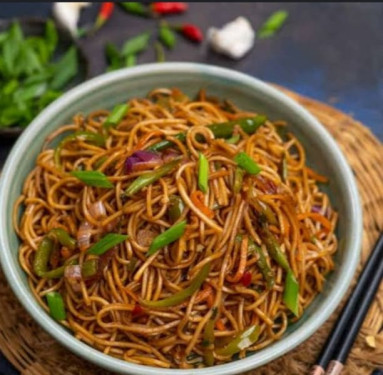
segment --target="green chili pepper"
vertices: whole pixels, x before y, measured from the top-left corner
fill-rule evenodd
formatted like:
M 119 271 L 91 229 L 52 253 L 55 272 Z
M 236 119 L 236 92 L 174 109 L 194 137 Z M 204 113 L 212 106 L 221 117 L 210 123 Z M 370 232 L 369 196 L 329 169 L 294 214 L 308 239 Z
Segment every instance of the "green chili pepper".
M 161 25 L 159 31 L 159 38 L 161 41 L 167 48 L 172 49 L 173 49 L 176 43 L 176 36 L 175 34 L 169 26 L 165 25 Z
M 81 271 L 82 275 L 84 278 L 91 277 L 97 274 L 98 271 L 99 261 L 98 259 L 91 259 L 89 260 L 88 260 L 83 263 Z
M 242 130 L 248 134 L 252 134 L 262 125 L 267 121 L 266 117 L 262 115 L 256 115 L 258 116 L 247 118 L 243 118 L 223 123 L 211 124 L 207 126 L 213 133 L 215 138 L 224 138 L 226 139 L 232 137 L 235 125 L 239 125 L 242 129 Z M 148 149 L 154 151 L 159 151 L 167 148 L 173 146 L 173 142 L 166 140 L 160 142 L 149 147 Z M 186 133 L 180 133 L 173 137 L 178 139 L 183 142 L 185 141 L 186 137 Z M 205 139 L 201 136 L 196 138 L 198 141 L 202 141 Z
M 56 166 L 60 166 L 61 164 L 60 159 L 60 155 L 63 148 L 67 143 L 76 140 L 89 141 L 89 142 L 101 147 L 105 145 L 105 138 L 101 135 L 100 134 L 87 131 L 78 131 L 74 133 L 73 133 L 62 139 L 56 148 L 54 152 L 54 159 Z
M 176 222 L 180 217 L 181 216 L 185 206 L 183 200 L 177 195 L 172 195 L 169 197 L 169 201 L 168 214 L 170 219 L 172 223 Z
M 125 104 L 120 104 L 115 106 L 104 122 L 103 124 L 103 128 L 106 129 L 117 126 L 122 120 L 124 116 L 125 116 L 129 109 L 129 104 L 123 103 Z
M 76 240 L 69 235 L 68 232 L 61 228 L 53 228 L 55 229 L 50 230 L 48 234 L 48 236 L 52 236 L 56 238 L 61 245 L 73 250 L 76 248 Z
M 146 17 L 150 16 L 149 15 L 148 9 L 141 3 L 139 2 L 123 2 L 119 3 L 127 12 L 138 15 Z
M 44 277 L 44 275 L 48 270 L 47 268 L 49 259 L 54 247 L 54 241 L 50 238 L 47 236 L 45 236 L 40 243 L 36 252 L 34 260 L 33 267 L 35 274 L 40 277 Z
M 240 141 L 240 136 L 241 135 L 237 134 L 235 135 L 230 138 L 226 140 L 226 143 L 230 144 L 234 144 L 238 143 L 239 139 Z
M 268 251 L 272 259 L 278 264 L 287 272 L 290 270 L 290 267 L 287 259 L 285 255 L 281 250 L 279 245 L 275 237 L 270 231 L 267 226 L 267 225 L 262 223 L 261 228 L 260 234 L 262 239 L 265 243 Z
M 170 172 L 180 163 L 181 159 L 177 158 L 165 164 L 153 171 L 145 173 L 136 178 L 125 191 L 125 196 L 129 197 L 133 195 L 143 188 L 153 183 Z
M 73 265 L 77 264 L 78 263 L 77 259 L 72 259 L 64 264 L 64 265 L 47 272 L 44 273 L 42 277 L 46 279 L 56 279 L 60 278 L 64 276 L 66 266 Z
M 204 193 L 206 193 L 208 189 L 208 180 L 209 166 L 207 158 L 201 153 L 199 153 L 199 166 L 198 183 L 199 189 Z
M 103 254 L 113 247 L 121 243 L 127 239 L 129 235 L 123 235 L 115 233 L 109 233 L 106 235 L 100 240 L 96 243 L 91 246 L 87 251 L 88 254 L 98 255 L 102 255 Z
M 285 182 L 287 181 L 287 176 L 288 172 L 287 161 L 286 154 L 284 154 L 284 155 L 279 168 L 281 170 L 279 170 L 281 177 L 282 181 Z
M 253 175 L 257 175 L 261 170 L 259 166 L 249 155 L 244 152 L 240 152 L 234 157 L 234 161 L 242 168 L 248 173 Z
M 110 182 L 105 174 L 99 171 L 72 171 L 71 174 L 72 175 L 81 181 L 85 184 L 89 186 L 99 187 L 106 188 L 113 188 L 114 186 L 112 182 Z
M 50 313 L 50 314 L 54 319 L 59 321 L 67 319 L 66 318 L 66 313 L 63 299 L 60 293 L 55 291 L 46 294 L 47 301 Z
M 257 38 L 264 39 L 262 38 L 267 38 L 272 36 L 282 27 L 286 20 L 288 16 L 288 12 L 283 10 L 280 10 L 273 13 L 269 17 L 265 22 L 257 33 Z
M 165 57 L 165 52 L 163 47 L 160 42 L 155 42 L 154 46 L 155 48 L 156 54 L 156 58 L 157 62 L 165 62 L 166 58 Z
M 203 282 L 205 281 L 209 274 L 210 268 L 210 264 L 205 264 L 196 276 L 191 282 L 188 288 L 186 288 L 165 299 L 155 301 L 143 300 L 141 302 L 142 305 L 151 308 L 155 308 L 168 307 L 175 306 L 181 303 L 191 296 L 198 290 L 199 290 Z
M 299 285 L 292 271 L 290 270 L 289 270 L 286 277 L 286 283 L 283 298 L 283 300 L 288 309 L 293 312 L 295 316 L 298 316 L 298 312 L 299 292 Z
M 234 180 L 233 190 L 235 194 L 237 194 L 241 191 L 243 179 L 244 173 L 245 175 L 245 170 L 239 167 L 237 167 L 235 171 Z
M 213 366 L 214 362 L 214 357 L 213 353 L 214 345 L 214 328 L 217 318 L 218 312 L 217 307 L 212 308 L 212 313 L 204 329 L 202 345 L 204 348 L 204 353 L 203 351 L 205 365 L 209 366 Z
M 263 276 L 266 281 L 267 287 L 268 289 L 272 289 L 275 283 L 275 279 L 273 270 L 270 268 L 267 262 L 265 255 L 262 250 L 261 247 L 257 246 L 252 239 L 249 239 L 248 251 L 251 253 L 256 253 L 258 256 L 257 265 L 259 268 Z
M 233 340 L 228 344 L 222 348 L 215 349 L 215 354 L 222 356 L 231 356 L 252 345 L 257 341 L 260 333 L 260 329 L 258 325 L 254 325 L 235 336 Z
M 146 255 L 150 256 L 154 254 L 161 248 L 175 241 L 181 237 L 184 233 L 186 226 L 186 220 L 184 220 L 174 225 L 156 237 L 152 242 Z

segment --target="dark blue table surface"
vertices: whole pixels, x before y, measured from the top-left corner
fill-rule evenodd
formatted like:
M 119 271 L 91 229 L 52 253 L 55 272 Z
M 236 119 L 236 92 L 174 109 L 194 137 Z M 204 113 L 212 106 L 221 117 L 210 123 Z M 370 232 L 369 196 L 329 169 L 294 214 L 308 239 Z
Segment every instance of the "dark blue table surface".
M 167 54 L 167 61 L 189 61 L 209 63 L 227 67 L 250 74 L 264 80 L 277 83 L 297 92 L 330 104 L 343 111 L 350 114 L 367 126 L 383 141 L 383 3 L 377 3 L 234 3 L 191 3 L 189 12 L 184 15 L 172 18 L 176 23 L 185 21 L 196 23 L 205 31 L 211 26 L 219 26 L 241 15 L 247 16 L 256 30 L 272 11 L 283 8 L 289 11 L 290 15 L 288 22 L 276 37 L 266 40 L 257 40 L 254 49 L 241 61 L 233 61 L 211 52 L 206 45 L 196 46 L 180 39 L 176 48 Z M 120 45 L 128 38 L 141 32 L 156 29 L 156 21 L 127 15 L 118 8 L 110 21 L 94 38 L 82 39 L 81 44 L 90 60 L 90 70 L 92 77 L 105 71 L 103 50 L 105 43 L 110 41 Z M 2 3 L 0 7 L 0 18 L 26 16 L 45 17 L 50 14 L 51 3 Z M 94 19 L 99 6 L 95 5 L 83 12 L 81 20 L 83 24 Z M 7 140 L 0 140 L 0 165 L 2 164 L 12 144 Z M 0 375 L 17 374 L 0 354 Z M 153 62 L 155 59 L 153 50 L 149 50 L 139 57 L 138 63 Z

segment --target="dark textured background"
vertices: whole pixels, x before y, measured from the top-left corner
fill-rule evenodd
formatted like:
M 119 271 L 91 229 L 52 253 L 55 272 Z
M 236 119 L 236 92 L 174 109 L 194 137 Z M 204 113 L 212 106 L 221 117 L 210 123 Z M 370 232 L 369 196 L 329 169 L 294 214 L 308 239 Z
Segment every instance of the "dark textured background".
M 206 45 L 197 46 L 179 37 L 177 47 L 167 54 L 167 61 L 188 61 L 201 62 L 223 66 L 247 73 L 261 79 L 282 85 L 301 94 L 326 102 L 352 115 L 371 129 L 383 141 L 383 3 L 377 3 L 205 3 L 191 3 L 189 11 L 185 15 L 168 18 L 170 22 L 178 23 L 185 21 L 196 23 L 205 31 L 211 26 L 219 26 L 241 15 L 246 16 L 256 30 L 272 11 L 282 8 L 290 11 L 290 16 L 285 26 L 276 37 L 266 40 L 257 40 L 254 49 L 242 60 L 234 61 L 211 52 Z M 81 40 L 81 44 L 90 60 L 90 71 L 92 76 L 100 74 L 106 69 L 103 52 L 104 45 L 108 41 L 121 45 L 126 39 L 141 32 L 156 29 L 157 21 L 150 19 L 145 19 L 129 15 L 117 8 L 112 18 L 95 37 Z M 44 17 L 50 15 L 51 3 L 0 3 L 0 18 L 24 16 L 33 16 Z M 93 20 L 99 7 L 95 5 L 82 12 L 81 23 L 84 24 Z M 2 164 L 13 143 L 8 140 L 0 139 L 0 165 Z M 0 354 L 0 375 L 17 374 Z M 153 48 L 139 56 L 138 63 L 153 62 L 155 58 Z

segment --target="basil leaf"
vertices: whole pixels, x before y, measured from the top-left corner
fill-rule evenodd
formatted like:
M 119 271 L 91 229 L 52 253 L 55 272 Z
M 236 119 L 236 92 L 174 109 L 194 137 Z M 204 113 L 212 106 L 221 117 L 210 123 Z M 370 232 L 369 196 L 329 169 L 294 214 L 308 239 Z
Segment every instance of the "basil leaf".
M 123 235 L 114 233 L 110 233 L 106 235 L 100 240 L 95 244 L 90 247 L 87 251 L 88 254 L 98 255 L 102 255 L 103 254 L 115 246 L 123 242 L 130 236 L 126 235 Z
M 72 170 L 71 175 L 75 177 L 81 181 L 85 184 L 89 186 L 99 187 L 106 188 L 113 188 L 114 186 L 107 178 L 105 174 L 99 171 L 73 171 Z
M 78 69 L 77 53 L 76 48 L 73 46 L 69 48 L 69 49 L 55 66 L 54 71 L 54 76 L 52 81 L 50 87 L 55 90 L 63 88 L 72 78 L 76 76 Z

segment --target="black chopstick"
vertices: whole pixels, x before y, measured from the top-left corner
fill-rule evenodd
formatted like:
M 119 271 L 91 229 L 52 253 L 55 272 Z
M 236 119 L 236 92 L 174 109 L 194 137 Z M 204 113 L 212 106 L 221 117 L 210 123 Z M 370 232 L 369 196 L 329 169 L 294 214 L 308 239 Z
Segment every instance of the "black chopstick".
M 318 358 L 317 363 L 311 371 L 311 375 L 323 375 L 330 361 L 330 365 L 326 373 L 333 375 L 340 373 L 358 332 L 381 281 L 383 277 L 383 234 L 382 232 L 360 276 L 357 284 L 353 292 L 349 298 L 338 319 Z

